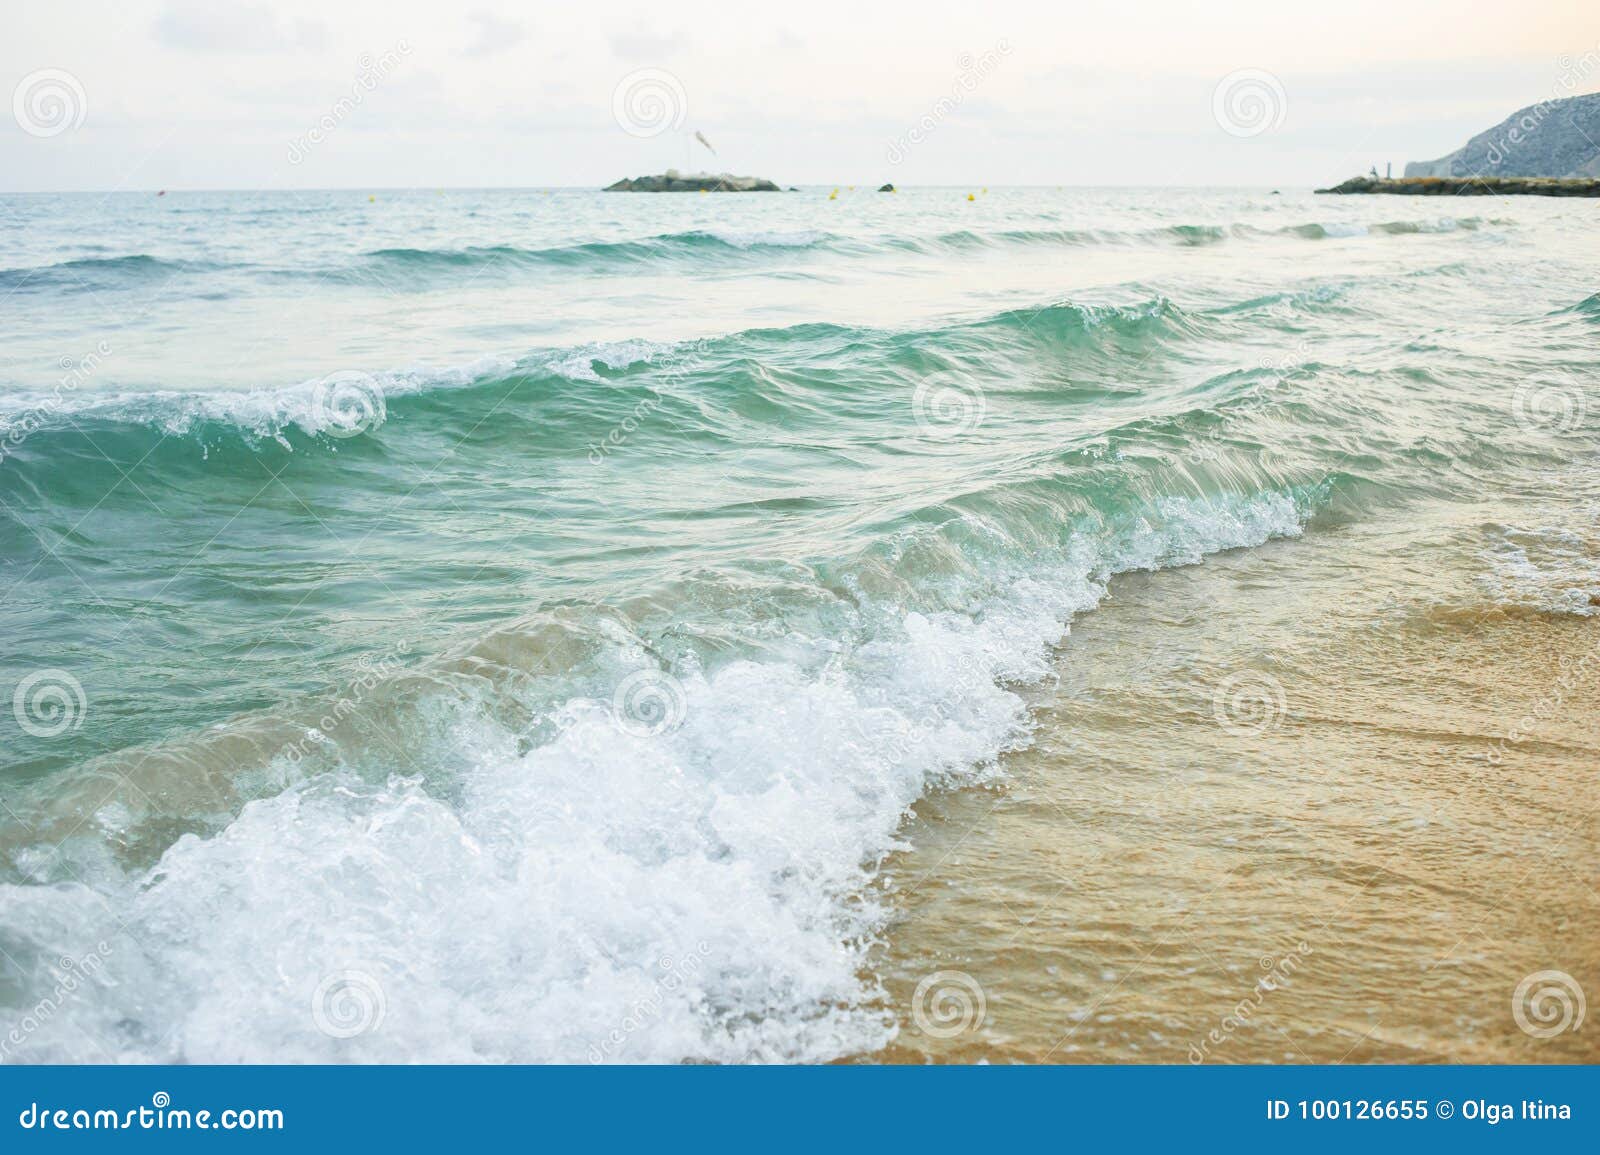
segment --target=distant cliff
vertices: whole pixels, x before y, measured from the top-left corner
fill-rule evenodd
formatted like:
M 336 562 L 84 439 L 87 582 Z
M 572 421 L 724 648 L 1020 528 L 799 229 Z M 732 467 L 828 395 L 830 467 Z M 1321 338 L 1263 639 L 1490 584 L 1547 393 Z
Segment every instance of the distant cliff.
M 1500 124 L 1471 138 L 1461 149 L 1437 160 L 1409 163 L 1405 170 L 1405 177 L 1522 177 L 1587 178 L 1600 177 L 1600 93 L 1547 101 L 1520 110 Z

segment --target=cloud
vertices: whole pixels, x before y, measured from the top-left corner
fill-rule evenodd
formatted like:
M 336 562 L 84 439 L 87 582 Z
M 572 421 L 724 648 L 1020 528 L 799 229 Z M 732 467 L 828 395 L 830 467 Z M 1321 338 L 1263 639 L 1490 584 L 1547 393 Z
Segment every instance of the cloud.
M 176 50 L 200 53 L 268 53 L 320 48 L 325 41 L 326 29 L 320 22 L 309 20 L 282 22 L 270 7 L 251 5 L 230 8 L 183 5 L 166 10 L 153 22 L 152 33 L 159 44 Z
M 477 25 L 475 40 L 465 49 L 466 56 L 481 57 L 495 55 L 507 51 L 527 38 L 526 27 L 518 22 L 504 19 L 493 13 L 479 10 L 470 14 L 468 19 Z

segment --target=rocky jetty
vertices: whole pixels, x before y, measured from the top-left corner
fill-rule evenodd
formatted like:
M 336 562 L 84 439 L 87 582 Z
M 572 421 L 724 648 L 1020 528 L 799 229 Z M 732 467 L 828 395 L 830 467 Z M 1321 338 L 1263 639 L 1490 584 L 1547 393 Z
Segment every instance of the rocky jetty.
M 1356 177 L 1330 188 L 1315 190 L 1320 194 L 1379 194 L 1445 196 L 1489 196 L 1530 195 L 1560 197 L 1600 197 L 1600 179 L 1564 179 L 1509 177 L 1468 177 L 1464 178 L 1412 177 L 1399 179 Z
M 773 192 L 783 191 L 773 182 L 763 178 L 728 174 L 696 173 L 682 174 L 670 168 L 667 173 L 620 180 L 602 191 L 633 192 Z
M 1404 175 L 1409 178 L 1432 177 L 1449 178 L 1484 177 L 1600 178 L 1600 92 L 1586 95 L 1542 101 L 1518 111 L 1498 125 L 1472 137 L 1462 148 L 1439 159 L 1407 164 Z

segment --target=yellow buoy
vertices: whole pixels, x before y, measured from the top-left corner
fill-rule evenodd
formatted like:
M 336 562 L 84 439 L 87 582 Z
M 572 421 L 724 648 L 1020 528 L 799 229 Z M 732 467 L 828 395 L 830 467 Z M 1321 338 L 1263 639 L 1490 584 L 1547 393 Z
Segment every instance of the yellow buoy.
M 986 187 L 985 187 L 981 189 L 981 194 L 986 195 L 988 191 Z
M 839 189 L 835 188 L 830 192 L 828 199 L 833 200 L 837 199 Z
M 970 202 L 975 201 L 975 197 L 974 194 L 969 193 L 966 198 Z
M 369 203 L 375 203 L 375 196 L 369 195 Z

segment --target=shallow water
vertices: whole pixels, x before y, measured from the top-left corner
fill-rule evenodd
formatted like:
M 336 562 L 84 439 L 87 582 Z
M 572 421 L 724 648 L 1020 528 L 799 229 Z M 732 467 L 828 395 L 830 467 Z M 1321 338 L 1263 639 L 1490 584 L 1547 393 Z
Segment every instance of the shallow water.
M 906 839 L 916 847 L 889 866 L 898 909 L 879 962 L 903 1027 L 888 1057 L 903 1061 L 1138 1062 L 1595 1062 L 1596 1044 L 1558 993 L 1581 991 L 1600 964 L 1600 902 L 1594 887 L 1600 828 L 1593 799 L 1600 735 L 1593 706 L 1600 681 L 1600 622 L 1502 597 L 1485 553 L 1500 529 L 1485 504 L 1431 509 L 1409 525 L 1376 518 L 1214 559 L 1202 567 L 1117 578 L 1105 603 L 1080 621 L 1055 663 L 1060 680 L 1039 696 L 1033 744 L 1005 758 L 1001 785 L 924 801 Z M 1553 970 L 1569 980 L 1543 980 L 1551 1037 L 1521 1030 L 1512 1008 L 1524 979 Z M 1591 557 L 1600 543 L 1600 519 L 1593 505 L 1578 527 Z M 1144 641 L 1152 620 L 1163 629 L 1158 647 Z
M 1411 750 L 1453 767 L 1455 786 L 1386 780 L 1363 736 L 1395 727 L 1378 675 L 1419 656 L 1411 713 L 1436 728 L 1464 666 L 1506 696 L 1470 709 L 1480 738 L 1539 692 L 1539 673 L 1591 646 L 1600 588 L 1593 482 L 1599 231 L 1584 204 L 1476 200 L 1459 205 L 1237 191 L 1000 190 L 674 197 L 543 191 L 12 197 L 0 202 L 0 622 L 0 681 L 15 706 L 0 734 L 0 1008 L 53 1008 L 6 1051 L 15 1060 L 816 1060 L 853 1056 L 1183 1058 L 1215 975 L 1162 984 L 1125 957 L 1153 933 L 1149 918 L 1094 919 L 1094 900 L 1135 908 L 1180 893 L 1080 851 L 1112 838 L 1172 871 L 1181 826 L 1225 814 L 1267 863 L 1377 863 L 1350 847 L 1397 805 L 1445 808 L 1482 837 L 1441 869 L 1468 896 L 1502 887 L 1536 829 L 1469 806 L 1534 749 L 1519 730 L 1498 762 Z M 1440 1018 L 1406 1021 L 1415 1054 L 1465 1057 L 1447 1028 L 1509 982 L 1471 1040 L 1505 1027 L 1514 969 L 1594 965 L 1592 895 L 1555 888 L 1563 931 L 1449 989 Z M 1240 896 L 1211 952 L 1284 950 L 1306 888 L 1281 896 L 1229 850 L 1205 846 L 1184 869 L 1188 882 L 1226 876 Z M 1372 984 L 1376 917 L 1349 926 L 1329 1004 L 1284 1028 L 1316 1059 L 1399 998 Z M 1275 674 L 1293 708 L 1243 745 L 1208 712 L 1220 672 L 1251 668 L 1268 637 L 1321 681 Z M 1021 905 L 1061 915 L 1008 957 L 990 921 L 918 896 L 957 894 L 986 910 L 998 884 L 938 851 L 954 836 L 983 838 Z M 995 1016 L 933 1047 L 912 1012 L 916 985 L 946 955 L 988 992 Z M 1345 819 L 1307 823 L 1315 792 L 1220 788 L 1241 757 L 1266 779 L 1310 750 L 1353 792 Z M 1082 840 L 1038 809 L 1107 785 L 1183 803 L 1131 826 L 1094 800 Z M 1161 1046 L 1095 1011 L 1086 978 L 1127 973 Z M 1075 688 L 1111 672 L 1133 700 L 1081 750 Z M 1592 734 L 1580 732 L 1539 787 L 1557 801 L 1592 794 Z M 1381 592 L 1408 618 L 1371 644 L 1349 599 Z M 1417 962 L 1470 918 L 1463 907 L 1405 955 Z M 1422 923 L 1425 890 L 1389 895 L 1408 926 Z M 1289 1052 L 1239 1035 L 1224 1051 L 1254 1060 Z M 1090 901 L 1051 908 L 1040 889 L 1057 883 Z M 1396 837 L 1383 854 L 1426 857 L 1426 843 Z M 1053 846 L 1058 874 L 1033 869 L 1038 847 Z M 1045 1036 L 1089 1010 L 1060 1048 Z M 982 812 L 1018 792 L 1045 802 Z

